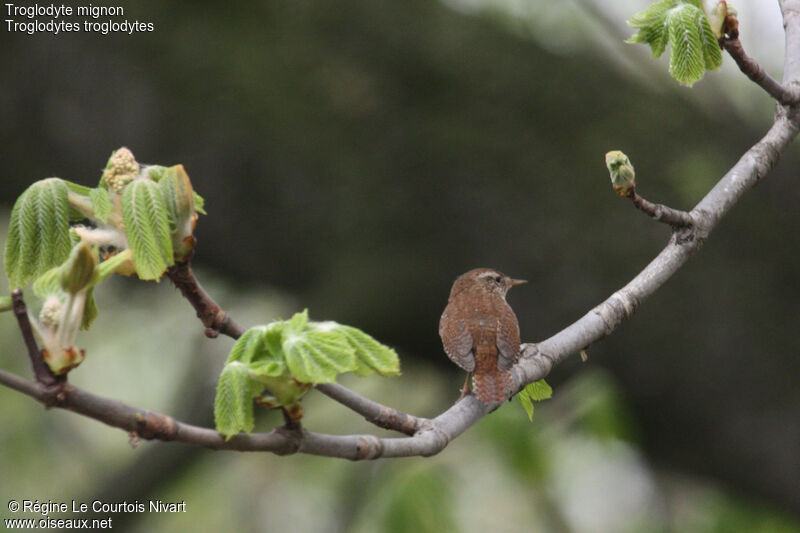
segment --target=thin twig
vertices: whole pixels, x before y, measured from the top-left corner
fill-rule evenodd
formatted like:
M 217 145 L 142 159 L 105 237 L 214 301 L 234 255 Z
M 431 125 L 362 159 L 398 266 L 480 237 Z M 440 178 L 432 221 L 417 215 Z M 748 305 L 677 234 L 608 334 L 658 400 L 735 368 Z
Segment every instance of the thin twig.
M 379 427 L 396 431 L 409 435 L 413 435 L 429 420 L 413 416 L 393 408 L 382 405 L 358 394 L 339 384 L 330 383 L 317 385 L 316 388 L 322 393 L 363 416 L 369 422 Z
M 693 219 L 690 213 L 674 209 L 663 205 L 650 202 L 637 194 L 633 188 L 628 196 L 636 207 L 655 220 L 661 222 L 668 224 L 676 228 L 690 227 L 693 223 Z
M 190 258 L 177 263 L 168 269 L 166 274 L 172 282 L 195 309 L 198 317 L 206 328 L 205 334 L 210 338 L 214 338 L 220 333 L 236 339 L 246 331 L 232 319 L 208 294 L 198 282 L 190 266 Z
M 23 298 L 23 292 L 19 289 L 12 291 L 13 312 L 17 320 L 23 338 L 25 342 L 28 354 L 36 381 L 48 386 L 52 386 L 64 381 L 66 378 L 60 378 L 54 375 L 43 359 L 43 355 L 36 342 L 28 314 L 26 305 Z
M 782 105 L 786 106 L 790 106 L 800 101 L 800 91 L 789 89 L 772 78 L 758 62 L 746 54 L 738 37 L 734 38 L 725 37 L 720 40 L 721 44 L 735 61 L 741 71 L 749 78 L 765 90 L 768 94 Z

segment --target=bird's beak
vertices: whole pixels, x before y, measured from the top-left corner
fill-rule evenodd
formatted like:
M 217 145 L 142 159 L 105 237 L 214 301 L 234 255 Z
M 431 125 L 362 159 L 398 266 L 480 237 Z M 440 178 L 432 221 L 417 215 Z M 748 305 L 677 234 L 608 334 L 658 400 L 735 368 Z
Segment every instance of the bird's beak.
M 528 281 L 526 280 L 515 279 L 511 279 L 511 286 L 515 286 L 528 283 Z

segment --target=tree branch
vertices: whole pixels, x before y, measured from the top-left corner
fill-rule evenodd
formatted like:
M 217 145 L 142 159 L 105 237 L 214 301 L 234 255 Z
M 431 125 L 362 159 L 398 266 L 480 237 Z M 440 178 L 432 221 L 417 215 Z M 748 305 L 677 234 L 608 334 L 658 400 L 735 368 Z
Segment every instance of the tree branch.
M 381 428 L 393 430 L 409 435 L 414 435 L 429 419 L 416 417 L 392 408 L 380 404 L 362 396 L 336 383 L 318 384 L 315 388 L 324 394 L 354 411 L 364 416 L 366 420 Z
M 198 282 L 190 266 L 191 256 L 185 260 L 177 263 L 166 271 L 166 275 L 195 309 L 198 317 L 206 328 L 205 335 L 210 338 L 215 338 L 220 332 L 235 339 L 244 333 L 245 329 L 236 323 L 208 294 Z
M 735 61 L 741 71 L 754 82 L 765 90 L 768 94 L 782 105 L 789 106 L 800 102 L 800 91 L 796 88 L 790 89 L 782 85 L 769 75 L 761 65 L 755 60 L 746 54 L 738 37 L 732 38 L 725 37 L 720 40 L 723 47 Z
M 681 228 L 690 227 L 694 222 L 690 213 L 674 209 L 664 205 L 650 202 L 637 194 L 634 187 L 628 196 L 636 207 L 655 220 L 661 222 L 665 223 L 676 228 Z

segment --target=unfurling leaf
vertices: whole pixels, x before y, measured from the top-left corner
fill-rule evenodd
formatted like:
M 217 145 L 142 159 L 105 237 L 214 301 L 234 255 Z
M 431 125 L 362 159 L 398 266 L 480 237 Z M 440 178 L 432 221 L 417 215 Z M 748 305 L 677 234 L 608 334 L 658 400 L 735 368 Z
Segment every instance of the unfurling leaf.
M 107 190 L 103 188 L 97 188 L 95 189 L 90 189 L 88 195 L 91 201 L 94 217 L 103 222 L 107 222 L 112 210 L 112 204 Z
M 290 334 L 283 340 L 283 349 L 287 366 L 291 374 L 299 381 L 313 384 L 334 382 L 339 374 L 355 370 L 357 366 L 354 350 L 346 339 L 340 333 L 321 331 L 308 331 L 301 335 Z
M 668 42 L 671 48 L 669 73 L 678 81 L 690 86 L 701 79 L 706 71 L 718 69 L 722 62 L 722 56 L 715 32 L 707 17 L 700 0 L 663 0 L 653 4 L 643 11 L 634 15 L 629 22 L 630 27 L 640 30 L 626 42 L 648 44 L 651 48 L 654 57 L 659 57 L 664 51 Z M 719 9 L 709 11 L 714 17 L 712 21 L 719 31 L 724 31 L 716 19 Z
M 22 287 L 51 268 L 63 262 L 69 254 L 71 246 L 69 231 L 69 220 L 70 208 L 68 200 L 68 188 L 64 181 L 58 178 L 49 178 L 32 184 L 17 200 L 11 212 L 8 237 L 6 243 L 4 261 L 9 284 L 13 288 Z
M 309 322 L 307 310 L 295 315 L 290 319 L 248 329 L 235 343 L 225 365 L 239 365 L 237 372 L 246 369 L 253 386 L 251 393 L 258 395 L 266 389 L 265 393 L 257 400 L 259 404 L 269 407 L 283 407 L 293 413 L 302 412 L 298 402 L 313 384 L 334 382 L 339 374 L 353 372 L 359 375 L 367 375 L 375 372 L 384 375 L 399 375 L 399 361 L 395 351 L 385 346 L 358 329 L 332 322 Z
M 635 171 L 628 157 L 621 151 L 615 150 L 607 152 L 605 159 L 607 167 L 609 171 L 613 189 L 616 191 L 619 196 L 625 197 L 630 195 L 634 190 L 636 185 L 635 178 Z
M 529 384 L 524 387 L 517 396 L 522 406 L 531 421 L 534 411 L 534 407 L 533 402 L 543 401 L 552 397 L 552 388 L 542 379 Z
M 704 0 L 702 6 L 711 29 L 717 39 L 721 38 L 724 34 L 724 25 L 728 12 L 727 7 L 727 2 L 724 0 Z
M 373 338 L 357 328 L 336 324 L 334 331 L 341 333 L 353 349 L 356 357 L 357 365 L 355 373 L 362 376 L 370 374 L 374 372 L 385 376 L 400 375 L 399 360 L 396 351 L 380 343 Z M 319 326 L 324 326 L 329 323 L 322 322 Z
M 244 363 L 234 362 L 225 365 L 219 378 L 214 406 L 215 423 L 217 431 L 229 439 L 241 431 L 250 432 L 254 426 L 253 399 L 263 389 L 263 385 L 254 382 L 250 377 L 250 371 Z
M 11 298 L 12 297 L 7 297 L 3 296 L 5 297 L 0 297 L 0 312 L 8 311 L 12 309 L 13 307 L 13 302 Z
M 138 277 L 145 280 L 158 280 L 169 266 L 174 264 L 173 250 L 170 236 L 168 219 L 162 193 L 157 183 L 147 178 L 135 180 L 126 186 L 121 201 L 121 210 L 127 238 L 133 253 L 133 260 Z
M 74 247 L 68 259 L 60 269 L 60 285 L 63 290 L 68 293 L 75 294 L 87 287 L 94 277 L 97 264 L 96 252 L 86 243 L 81 243 Z
M 173 247 L 176 257 L 180 260 L 187 256 L 193 249 L 195 241 L 192 236 L 196 220 L 198 216 L 195 212 L 194 200 L 195 196 L 191 183 L 183 165 L 178 165 L 164 169 L 158 184 L 163 193 L 170 229 Z

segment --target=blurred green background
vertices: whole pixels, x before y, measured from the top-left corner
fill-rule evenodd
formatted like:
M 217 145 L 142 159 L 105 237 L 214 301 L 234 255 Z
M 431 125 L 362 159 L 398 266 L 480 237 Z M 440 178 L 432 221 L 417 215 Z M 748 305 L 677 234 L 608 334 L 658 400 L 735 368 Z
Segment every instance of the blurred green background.
M 642 196 L 689 210 L 772 121 L 773 103 L 726 61 L 690 91 L 668 78 L 665 59 L 651 60 L 647 49 L 621 43 L 630 33 L 623 21 L 650 3 L 643 0 L 545 2 L 541 0 L 166 2 L 124 2 L 126 19 L 154 22 L 155 32 L 133 35 L 30 35 L 0 32 L 0 123 L 1 205 L 7 210 L 30 182 L 52 175 L 94 186 L 112 149 L 128 145 L 142 163 L 184 164 L 209 211 L 198 223 L 197 265 L 202 283 L 244 324 L 264 323 L 308 307 L 312 317 L 356 325 L 399 350 L 404 372 L 401 378 L 346 379 L 344 383 L 383 403 L 423 416 L 433 416 L 455 401 L 463 375 L 443 355 L 436 326 L 453 278 L 474 266 L 491 266 L 531 282 L 510 295 L 525 341 L 542 340 L 575 320 L 635 275 L 664 246 L 669 233 L 613 194 L 602 159 L 607 150 L 623 149 L 635 163 Z M 186 500 L 187 514 L 114 514 L 115 531 L 312 531 L 779 532 L 800 531 L 800 286 L 798 150 L 794 144 L 767 179 L 744 197 L 697 256 L 610 338 L 590 348 L 587 364 L 574 357 L 553 372 L 554 399 L 539 405 L 531 425 L 515 401 L 487 417 L 436 457 L 360 463 L 301 456 L 215 452 L 173 444 L 143 442 L 132 449 L 125 434 L 67 412 L 49 411 L 11 390 L 0 388 L 0 518 L 14 517 L 4 509 L 8 499 L 107 501 Z M 148 284 L 116 279 L 98 293 L 101 318 L 80 338 L 88 359 L 69 379 L 92 392 L 210 426 L 214 384 L 232 340 L 206 340 L 192 310 L 168 283 Z M 782 56 L 782 28 L 777 2 L 739 0 L 742 40 L 747 50 L 779 78 Z M 313 392 L 305 401 L 307 428 L 340 433 L 373 431 L 368 423 Z M 0 319 L 1 368 L 28 375 L 24 349 L 11 315 Z M 264 413 L 257 427 L 266 431 L 281 420 Z

